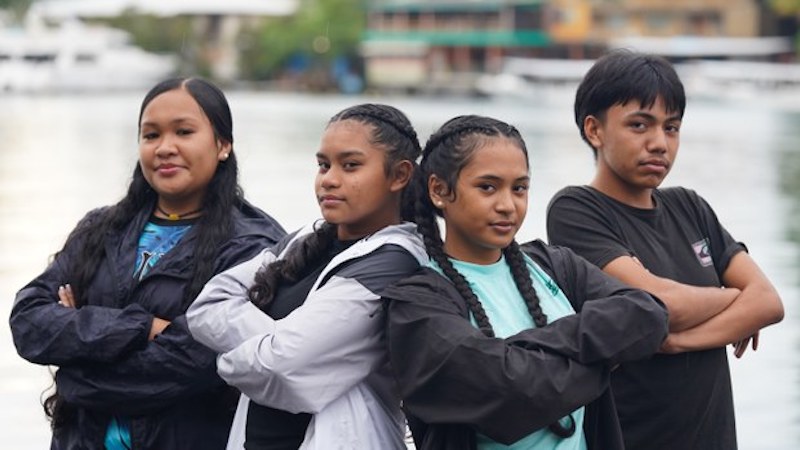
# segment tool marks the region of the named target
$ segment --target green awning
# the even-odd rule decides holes
[[[517,30],[501,31],[497,30],[485,31],[472,30],[468,31],[376,31],[372,30],[365,32],[364,41],[412,42],[417,43],[423,43],[434,46],[462,46],[485,47],[501,46],[506,47],[542,47],[550,44],[550,39],[546,32],[536,30],[526,31]]]

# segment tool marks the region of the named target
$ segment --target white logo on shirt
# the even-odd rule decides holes
[[[714,264],[709,250],[709,243],[707,238],[705,238],[691,245],[700,263],[704,267],[708,267]]]

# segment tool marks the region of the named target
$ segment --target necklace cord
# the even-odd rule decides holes
[[[167,216],[167,220],[176,221],[181,219],[198,213],[204,209],[202,207],[192,211],[187,212],[182,214],[172,213],[168,213],[157,204],[156,207],[157,210],[164,215]]]

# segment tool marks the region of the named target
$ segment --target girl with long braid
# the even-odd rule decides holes
[[[415,218],[431,259],[430,266],[384,290],[383,296],[387,303],[389,354],[418,450],[559,449],[622,450],[620,430],[608,389],[610,372],[618,362],[647,357],[657,351],[668,330],[666,310],[646,293],[622,285],[564,248],[550,247],[537,240],[521,248],[514,239],[526,215],[530,179],[528,155],[524,141],[514,127],[489,117],[459,116],[447,122],[431,136],[425,147],[416,182]],[[442,241],[437,218],[444,218],[445,236]]]
[[[344,109],[329,121],[316,156],[319,169],[314,186],[323,218],[296,232],[271,249],[211,280],[187,313],[193,336],[218,352],[218,374],[243,392],[228,444],[228,449],[281,449],[404,450],[404,424],[399,399],[391,379],[384,337],[385,316],[380,294],[385,286],[413,273],[428,258],[413,223],[404,222],[404,192],[411,179],[421,150],[414,130],[403,113],[389,105],[365,104]]]
[[[286,235],[278,223],[245,200],[238,181],[231,112],[223,93],[215,85],[198,78],[169,79],[154,86],[144,97],[139,114],[139,156],[126,196],[114,205],[90,211],[75,228],[46,271],[18,292],[10,320],[12,335],[19,354],[34,363],[59,367],[55,374],[56,391],[43,405],[53,427],[51,449],[218,449],[224,447],[233,416],[237,394],[216,375],[215,353],[191,338],[184,315],[189,304],[212,276],[249,258]]]

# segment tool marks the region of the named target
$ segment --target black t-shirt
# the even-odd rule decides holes
[[[619,202],[590,187],[568,187],[557,193],[548,207],[547,228],[550,244],[570,247],[577,253],[601,268],[619,256],[635,256],[652,274],[694,286],[721,286],[721,279],[732,257],[746,248],[734,240],[721,225],[710,206],[693,191],[681,188],[670,188],[653,191],[654,209],[639,209]],[[612,384],[627,449],[731,450],[736,448],[735,423],[730,377],[725,347],[671,355],[658,354],[647,360],[623,364],[613,373]]]

